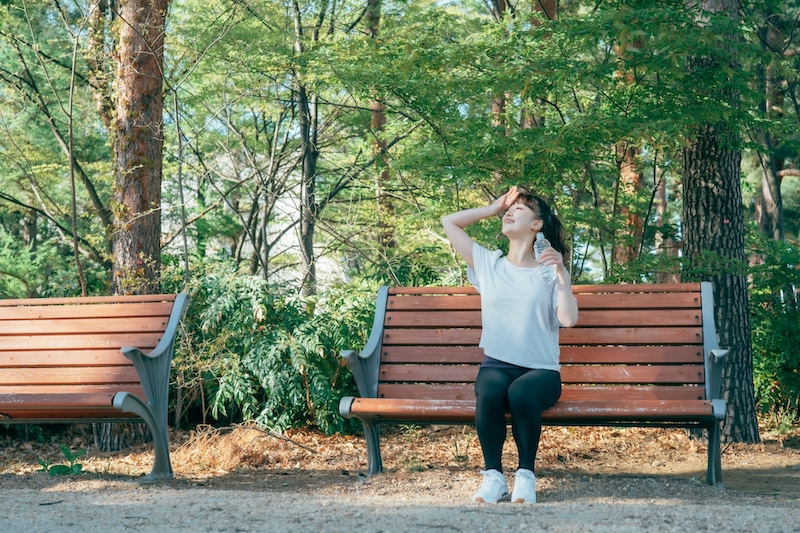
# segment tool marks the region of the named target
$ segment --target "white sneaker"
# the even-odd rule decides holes
[[[508,488],[506,479],[504,474],[494,469],[479,472],[483,475],[483,480],[481,486],[473,497],[473,502],[496,503],[501,500],[508,497]]]
[[[511,500],[512,503],[536,503],[536,494],[535,490],[536,480],[534,473],[530,470],[526,469],[518,469],[515,475],[514,485]]]

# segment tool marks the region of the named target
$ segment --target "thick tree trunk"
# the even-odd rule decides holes
[[[692,143],[683,153],[683,252],[690,268],[703,268],[703,252],[715,252],[723,259],[732,260],[739,265],[745,265],[744,242],[744,224],[740,177],[741,154],[738,150],[724,146],[725,125],[701,127]],[[725,272],[725,266],[715,265],[712,272],[701,274],[700,279],[714,282],[715,320],[721,347],[731,349],[725,360],[722,388],[722,396],[728,403],[727,416],[723,423],[723,438],[740,442],[759,442],[753,387],[753,366],[746,276],[740,272]]]
[[[114,140],[116,169],[113,253],[114,257],[112,289],[116,294],[128,293],[143,294],[159,292],[160,256],[162,153],[163,148],[162,95],[162,73],[165,20],[168,0],[125,0],[120,2],[120,34],[116,83],[116,123]]]

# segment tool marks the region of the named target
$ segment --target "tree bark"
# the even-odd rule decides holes
[[[630,201],[637,198],[643,187],[642,174],[638,169],[638,157],[640,150],[637,146],[633,146],[626,142],[619,142],[616,147],[618,164],[618,177],[621,191],[625,197],[624,201],[617,200],[619,208],[619,213],[624,219],[624,233],[628,235],[615,239],[616,242],[612,251],[612,264],[617,265],[627,264],[637,259],[644,227],[644,219],[635,206],[631,208]]]
[[[114,146],[116,175],[114,198],[114,226],[112,291],[117,294],[129,293],[138,294],[158,293],[159,289],[160,255],[162,154],[163,148],[162,94],[163,74],[162,70],[165,22],[168,0],[125,0],[120,2],[120,32],[116,81],[116,106]]]
[[[736,139],[725,123],[715,123],[699,127],[689,145],[683,151],[683,251],[689,270],[687,277],[714,282],[715,319],[721,347],[731,350],[725,359],[722,383],[722,398],[727,401],[726,417],[722,425],[723,438],[728,441],[759,442],[754,395],[750,320],[748,302],[747,281],[742,267],[746,266],[744,248],[744,223],[741,188],[741,152],[735,147]],[[700,3],[702,8],[734,18],[739,15],[739,0],[706,0]],[[689,68],[722,68],[715,56],[690,59]],[[738,94],[729,92],[711,94],[713,100],[724,98],[733,106],[738,105]],[[703,264],[708,252],[715,253],[722,260],[711,265]],[[686,2],[691,8],[699,5],[693,0]],[[735,37],[727,36],[726,43]]]
[[[703,252],[714,252],[724,259],[733,260],[740,265],[745,265],[744,242],[744,224],[740,178],[741,155],[739,151],[725,146],[723,136],[727,134],[725,124],[701,127],[691,145],[683,151],[683,236],[683,251],[690,268],[702,267]],[[713,282],[714,290],[715,321],[721,347],[731,350],[725,359],[721,397],[727,401],[728,409],[723,425],[724,439],[742,442],[759,442],[753,386],[753,366],[746,276],[739,272],[725,272],[724,267],[716,266],[713,272],[702,273],[700,279]]]
[[[656,227],[655,242],[656,252],[670,258],[678,258],[678,245],[672,235],[663,231],[666,221],[668,200],[667,195],[668,186],[666,175],[662,169],[658,169],[655,199],[656,209],[656,213],[654,225]],[[680,275],[676,272],[657,272],[654,280],[658,283],[678,283],[680,280]]]
[[[390,177],[390,170],[388,157],[386,151],[386,143],[383,137],[386,123],[385,104],[377,98],[369,103],[372,135],[373,135],[372,148],[376,169],[378,173],[376,181],[377,241],[381,248],[394,248],[396,244],[394,238],[394,206],[391,196],[387,193]],[[365,19],[367,33],[373,39],[377,39],[379,34],[381,13],[381,0],[368,0],[367,9]]]

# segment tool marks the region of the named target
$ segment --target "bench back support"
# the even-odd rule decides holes
[[[720,364],[710,353],[718,347],[713,317],[713,299],[710,282],[689,284],[593,285],[572,287],[579,302],[580,318],[575,328],[561,330],[561,358],[565,400],[612,400],[622,391],[627,398],[646,400],[677,399],[695,400],[719,398]],[[361,353],[343,352],[354,371],[360,394],[365,398],[419,398],[449,400],[474,399],[473,383],[484,353],[478,346],[481,328],[479,295],[472,287],[396,288],[383,287],[378,294],[374,327],[366,347]]]

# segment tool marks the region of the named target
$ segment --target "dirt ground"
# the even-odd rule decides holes
[[[545,428],[537,464],[538,504],[524,506],[511,504],[481,505],[469,502],[480,481],[481,454],[473,429],[461,426],[396,427],[383,435],[384,474],[365,478],[366,453],[363,439],[355,436],[326,436],[312,432],[294,432],[279,438],[248,427],[197,430],[172,434],[174,481],[142,485],[138,477],[152,468],[152,453],[146,443],[112,455],[90,451],[78,460],[85,471],[79,475],[51,476],[38,472],[40,458],[53,464],[66,462],[57,442],[38,445],[0,436],[0,523],[3,531],[295,531],[523,531],[684,531],[688,530],[800,532],[800,433],[782,436],[763,434],[764,442],[758,445],[731,444],[723,447],[723,489],[705,484],[706,445],[689,438],[683,430],[594,428]],[[74,426],[60,440],[75,452],[91,443],[90,427]],[[509,473],[517,466],[513,441],[508,441],[503,459]]]

